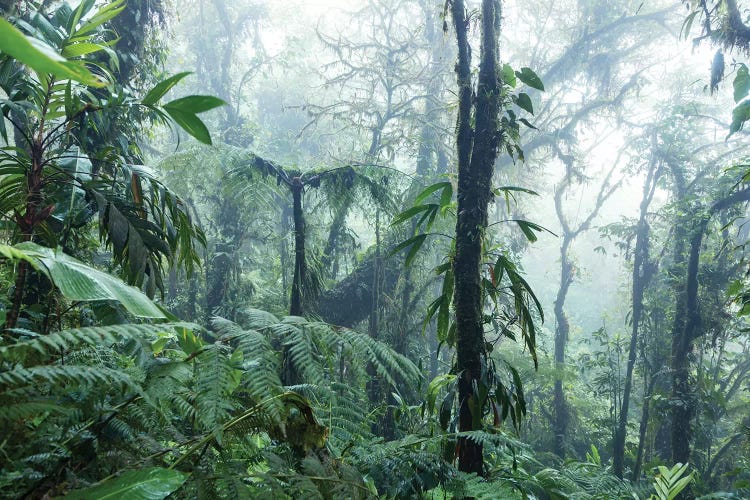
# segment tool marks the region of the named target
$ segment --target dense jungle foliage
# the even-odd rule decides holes
[[[295,0],[0,0],[0,495],[4,498],[402,498],[601,499],[750,498],[750,268],[748,264],[750,181],[750,70],[750,7],[733,0],[634,1],[626,0]]]

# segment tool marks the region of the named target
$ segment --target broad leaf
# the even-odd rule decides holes
[[[534,114],[533,105],[531,99],[528,94],[524,93],[519,93],[515,99],[515,103],[522,109],[533,115]]]
[[[544,86],[542,81],[536,73],[528,67],[524,67],[520,71],[516,71],[516,75],[524,84],[541,91],[545,91]]]
[[[128,471],[119,476],[85,489],[73,491],[64,497],[68,499],[129,500],[160,500],[165,498],[181,487],[189,475],[178,471],[157,467],[152,467],[139,470]]]
[[[14,246],[0,245],[0,255],[13,259],[21,259],[30,263],[34,268],[48,276],[63,296],[73,301],[86,301],[113,300],[119,302],[134,316],[149,318],[166,318],[161,310],[142,293],[137,289],[127,285],[117,278],[87,265],[59,251],[49,248],[43,247],[31,242],[26,242]]]
[[[746,97],[750,91],[750,75],[748,68],[745,64],[740,64],[733,82],[734,94],[734,99],[736,104]]]
[[[205,95],[191,95],[168,102],[164,105],[164,109],[168,111],[173,110],[191,114],[197,114],[211,110],[226,104],[226,102],[217,97]]]

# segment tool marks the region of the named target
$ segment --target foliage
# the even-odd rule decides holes
[[[654,479],[654,487],[657,493],[650,498],[660,500],[672,500],[678,496],[693,480],[693,473],[684,476],[689,464],[676,464],[671,469],[663,466],[658,466],[658,472]]]
[[[138,137],[137,124],[152,120],[179,124],[205,143],[211,141],[197,114],[222,104],[220,100],[207,96],[188,96],[159,106],[158,100],[183,77],[184,73],[161,82],[139,102],[131,89],[116,79],[118,61],[107,25],[125,6],[119,1],[97,7],[90,1],[81,2],[74,10],[63,2],[50,21],[38,12],[28,21],[17,19],[17,25],[31,34],[25,36],[7,22],[2,26],[5,38],[17,49],[4,50],[0,63],[3,69],[0,84],[6,96],[0,103],[4,116],[14,127],[15,144],[3,146],[0,214],[3,218],[17,223],[14,240],[27,241],[34,238],[51,247],[70,245],[74,231],[83,227],[98,213],[101,241],[110,246],[128,282],[145,286],[151,295],[162,286],[161,277],[164,260],[182,264],[190,270],[197,259],[195,246],[203,240],[202,233],[193,223],[181,199],[168,190],[149,169],[140,165],[140,152],[133,142]],[[3,119],[0,133],[7,145],[9,136]],[[55,63],[78,73],[73,74],[56,71]],[[39,71],[31,74],[20,65],[25,64]],[[97,74],[92,86],[91,74],[89,68]],[[27,46],[35,50],[18,50]]]

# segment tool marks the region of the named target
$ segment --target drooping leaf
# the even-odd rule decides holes
[[[743,101],[734,108],[732,112],[732,122],[730,125],[730,130],[728,137],[732,135],[737,132],[743,128],[744,123],[750,119],[750,101]]]
[[[157,467],[151,467],[138,470],[128,471],[118,476],[88,488],[74,491],[65,495],[66,499],[81,500],[88,499],[109,500],[162,500],[180,488],[187,479],[189,475],[179,471]]]
[[[750,91],[750,73],[747,66],[744,64],[740,64],[734,79],[733,81],[734,97],[735,104],[739,102],[746,97]]]
[[[409,266],[415,257],[418,251],[423,244],[426,238],[427,234],[419,234],[395,246],[389,255],[393,255],[406,248],[409,248],[406,258],[405,263],[406,266]]]
[[[210,146],[212,143],[209,131],[203,122],[196,115],[175,109],[165,108],[165,110],[174,121],[178,125],[190,135],[199,141]]]
[[[59,250],[43,247],[31,242],[25,242],[14,246],[0,245],[0,255],[14,259],[21,259],[30,263],[34,268],[48,276],[63,296],[74,301],[87,301],[112,300],[120,302],[133,316],[151,318],[166,318],[161,310],[142,293],[137,289],[127,285],[117,278],[87,265],[71,257]]]
[[[530,97],[525,93],[519,93],[516,97],[515,101],[518,106],[522,109],[533,115],[534,114],[533,105]]]
[[[516,75],[524,84],[541,91],[545,91],[544,86],[542,81],[539,77],[534,71],[527,67],[523,67],[520,71],[516,71]]]

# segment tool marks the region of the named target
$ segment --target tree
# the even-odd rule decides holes
[[[638,354],[639,329],[643,318],[645,292],[656,269],[655,263],[650,260],[650,229],[648,221],[648,210],[653,200],[657,184],[662,173],[660,161],[653,152],[649,162],[640,205],[639,216],[635,229],[635,243],[632,255],[633,262],[631,299],[632,303],[631,324],[631,336],[628,354],[628,358],[621,405],[618,422],[613,444],[613,472],[620,479],[623,475],[626,435],[632,383],[634,369]],[[651,146],[656,147],[656,136],[654,132]],[[634,471],[634,479],[638,478]]]
[[[565,456],[565,441],[568,431],[569,412],[565,398],[563,387],[562,373],[565,368],[565,352],[570,330],[569,322],[564,310],[565,302],[569,289],[575,278],[575,269],[570,257],[570,246],[577,236],[588,230],[606,201],[617,190],[622,180],[612,183],[611,178],[618,165],[618,161],[614,161],[601,186],[593,206],[583,220],[575,226],[571,224],[564,212],[562,202],[564,194],[572,185],[574,181],[580,182],[585,179],[580,171],[574,166],[574,156],[563,154],[558,148],[558,155],[565,165],[565,175],[554,192],[555,210],[562,229],[562,241],[560,249],[560,259],[561,265],[560,284],[554,304],[556,324],[554,343],[554,360],[558,374],[555,379],[554,388],[554,422],[553,426],[555,453],[561,457]]]

